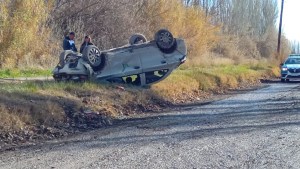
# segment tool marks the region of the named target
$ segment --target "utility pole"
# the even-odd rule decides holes
[[[284,0],[282,0],[281,7],[280,17],[279,28],[278,38],[277,53],[277,57],[281,56],[280,55],[281,45],[281,41],[282,27],[283,12],[284,6]]]

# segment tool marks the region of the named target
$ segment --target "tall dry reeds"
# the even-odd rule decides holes
[[[52,46],[50,45],[48,40],[52,33],[45,25],[48,15],[49,6],[45,1],[37,0],[2,0],[0,7],[0,67],[13,68],[22,66],[27,63],[23,60],[30,58],[30,62],[35,63],[40,63],[36,60],[43,60],[43,55],[48,55],[50,51]]]
[[[189,58],[194,65],[237,64],[260,59],[280,60],[290,52],[290,47],[285,38],[283,41],[282,53],[279,58],[276,54],[276,39],[277,32],[275,26],[270,23],[276,14],[275,5],[271,6],[267,9],[258,9],[263,12],[266,22],[252,24],[237,25],[235,24],[252,23],[258,15],[245,15],[242,22],[228,22],[237,14],[244,11],[238,8],[241,4],[245,9],[252,6],[247,3],[227,5],[223,5],[227,3],[231,3],[226,1],[211,7],[205,6],[201,3],[185,3],[181,0],[125,0],[121,1],[117,0],[75,0],[71,1],[67,0],[52,0],[48,1],[34,0],[1,0],[0,9],[0,68],[21,68],[32,67],[49,68],[55,65],[61,48],[62,40],[67,32],[72,31],[76,31],[76,43],[78,47],[86,34],[91,35],[95,44],[101,49],[107,49],[124,45],[128,42],[129,37],[134,33],[140,33],[145,34],[148,39],[152,41],[154,33],[159,29],[164,28],[168,29],[177,37],[185,38],[188,48]],[[260,27],[260,23],[264,29],[257,35],[254,30]],[[269,4],[267,3],[256,3],[261,8]],[[234,8],[234,13],[230,14],[230,8]],[[243,26],[244,30],[236,29]],[[212,7],[215,8],[215,14]]]

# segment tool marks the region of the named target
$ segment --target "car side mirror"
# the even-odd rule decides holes
[[[281,68],[284,64],[282,63],[280,64]]]

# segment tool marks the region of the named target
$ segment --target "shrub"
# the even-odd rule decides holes
[[[46,27],[42,26],[45,22],[47,18],[48,14],[48,7],[45,1],[37,0],[2,0],[0,7],[0,67],[7,67],[12,68],[20,66],[26,55],[31,55],[31,59],[32,58],[38,59],[41,55],[48,54],[50,49],[49,45],[47,40],[51,33]]]
[[[218,40],[219,27],[215,26],[210,23],[210,19],[206,17],[204,12],[202,11],[200,7],[194,7],[192,6],[188,7],[183,5],[181,1],[177,0],[152,0],[147,4],[146,8],[146,12],[144,18],[148,18],[147,24],[148,24],[151,32],[154,32],[162,28],[166,28],[170,30],[176,37],[184,38],[187,44],[188,48],[189,56],[194,57],[199,56],[204,53],[212,47]]]

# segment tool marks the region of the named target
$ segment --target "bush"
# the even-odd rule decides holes
[[[212,13],[211,9],[204,9],[209,6],[201,6],[202,1],[197,3],[193,2],[184,4],[182,0],[149,0],[145,1],[135,0],[124,0],[121,2],[118,0],[75,0],[71,1],[65,0],[51,0],[47,1],[35,0],[2,0],[0,6],[0,68],[21,68],[32,67],[49,68],[54,66],[57,62],[59,53],[64,35],[70,31],[76,31],[76,44],[79,45],[86,34],[91,35],[96,46],[102,49],[107,49],[121,46],[127,44],[130,36],[134,33],[140,33],[144,34],[151,40],[155,32],[162,28],[167,28],[177,37],[184,38],[187,44],[190,65],[240,64],[252,60],[268,59],[272,60],[282,60],[290,51],[290,47],[285,38],[283,38],[282,48],[282,52],[280,56],[276,56],[276,37],[277,33],[272,21],[276,14],[274,3],[269,0],[263,3],[259,0],[257,11],[264,11],[263,16],[253,16],[249,13],[242,18],[235,18],[234,15],[243,12],[236,3],[229,1],[221,2],[229,4],[233,3],[230,8],[235,8],[223,15],[223,19],[218,18],[222,13]],[[268,21],[268,25],[256,21],[256,17],[263,17]],[[253,4],[248,0],[247,3],[242,3],[243,8],[250,8],[247,4]],[[220,6],[214,6],[218,4],[212,4],[217,11]],[[234,22],[228,22],[232,19],[238,19]],[[255,30],[261,27],[264,28],[260,31]],[[237,22],[242,19],[244,22]],[[241,30],[236,28],[244,28]]]
[[[170,30],[176,37],[184,38],[187,44],[188,48],[189,56],[194,57],[199,56],[204,53],[208,50],[218,41],[219,37],[220,30],[218,26],[215,26],[210,23],[210,19],[206,17],[205,13],[198,7],[194,7],[192,6],[188,7],[183,5],[181,1],[177,0],[152,0],[145,6],[146,11],[143,17],[148,18],[146,24],[148,24],[150,32],[154,32],[162,28],[166,28]]]
[[[0,36],[0,67],[4,67],[11,68],[18,67],[24,63],[20,62],[25,59],[25,56],[29,55],[33,59],[37,59],[41,56],[49,53],[50,47],[47,40],[51,33],[44,25],[48,15],[48,7],[45,1],[37,0],[25,0],[27,1],[19,0],[2,0],[0,7],[0,29],[1,27]]]

